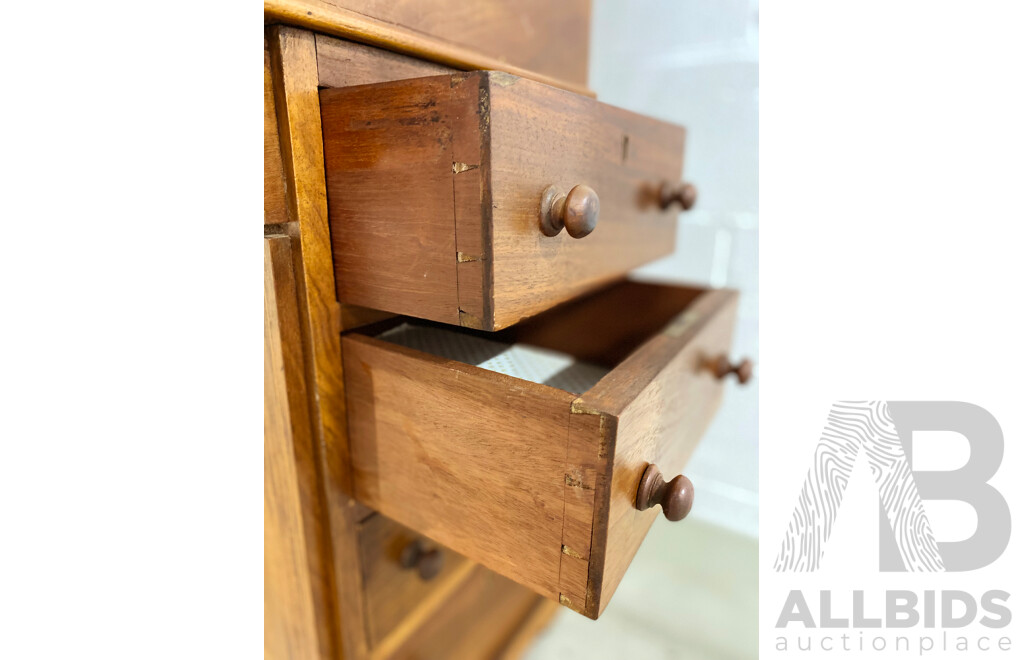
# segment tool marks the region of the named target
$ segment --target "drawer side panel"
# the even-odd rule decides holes
[[[558,599],[563,516],[566,449],[571,394],[358,335],[347,335],[342,340],[354,488],[357,499],[394,520],[552,599]]]
[[[675,246],[677,210],[662,211],[655,202],[655,191],[662,180],[680,181],[685,137],[684,129],[551,87],[499,73],[490,72],[491,181],[492,179],[495,329],[503,328],[613,280],[638,266],[671,253]],[[601,203],[597,228],[585,238],[573,239],[564,231],[552,238],[541,234],[538,216],[542,194],[552,184],[565,192],[582,183],[594,189]]]

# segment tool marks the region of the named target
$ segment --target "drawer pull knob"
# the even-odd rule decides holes
[[[416,569],[422,580],[427,581],[432,580],[441,572],[444,562],[444,557],[440,550],[436,548],[428,550],[419,539],[408,544],[403,550],[400,557],[400,563],[403,568],[410,569]]]
[[[737,364],[731,363],[727,356],[721,355],[713,365],[715,375],[717,378],[722,379],[733,373],[740,384],[746,384],[750,379],[752,375],[753,366],[752,362],[749,358],[745,358]]]
[[[599,196],[593,189],[585,185],[576,185],[566,195],[557,186],[549,186],[542,195],[540,214],[540,224],[543,234],[547,236],[557,236],[564,227],[572,238],[582,238],[592,233],[597,224],[600,208]]]
[[[651,508],[657,504],[661,505],[666,518],[671,521],[679,521],[686,517],[692,508],[694,496],[693,483],[684,475],[679,475],[666,483],[659,469],[653,464],[649,464],[643,475],[637,492],[636,507],[642,511]]]
[[[666,209],[674,203],[678,203],[684,211],[690,210],[695,205],[697,197],[697,189],[693,184],[687,183],[683,183],[673,184],[666,181],[661,184],[659,192],[659,202],[662,209]]]

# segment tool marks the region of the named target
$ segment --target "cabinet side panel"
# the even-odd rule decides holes
[[[265,655],[268,660],[302,657],[322,657],[314,600],[315,585],[310,569],[310,551],[303,523],[309,513],[303,503],[300,468],[297,464],[296,445],[310,442],[307,412],[300,399],[305,393],[294,363],[297,357],[301,364],[301,344],[295,356],[299,336],[293,284],[285,269],[291,268],[288,240],[285,236],[265,239],[265,412],[264,435],[265,459],[264,488],[265,522],[264,624]]]

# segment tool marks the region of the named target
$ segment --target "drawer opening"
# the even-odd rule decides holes
[[[377,339],[439,357],[460,362],[535,383],[551,386],[578,395],[590,389],[652,336],[662,330],[688,308],[706,289],[630,281],[622,281],[602,290],[556,307],[518,325],[499,332],[483,332],[419,319],[403,318],[367,330]]]
[[[679,474],[721,401],[722,382],[708,367],[709,359],[728,352],[738,300],[735,291],[625,281],[569,302],[495,334],[401,316],[341,337],[353,496],[362,503],[418,533],[593,619],[603,611],[658,511],[636,508],[637,486],[648,464],[655,464],[666,474]]]

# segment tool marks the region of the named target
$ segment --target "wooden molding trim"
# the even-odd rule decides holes
[[[328,559],[317,577],[324,585],[333,585],[333,592],[325,601],[324,615],[330,619],[330,630],[340,631],[340,647],[327,656],[359,659],[368,656],[368,645],[363,621],[362,580],[359,570],[356,526],[359,509],[349,495],[351,483],[341,360],[339,316],[330,245],[318,89],[319,79],[314,33],[286,26],[272,26],[268,31],[271,70],[285,176],[288,182],[286,203],[293,221],[284,226],[293,240],[301,333],[313,431],[313,449],[318,469],[317,487],[326,507],[325,533],[319,542]]]
[[[464,70],[491,70],[502,71],[594,98],[595,93],[586,87],[517,67],[457,44],[325,3],[320,0],[264,0],[265,23],[285,23],[379,47]]]

